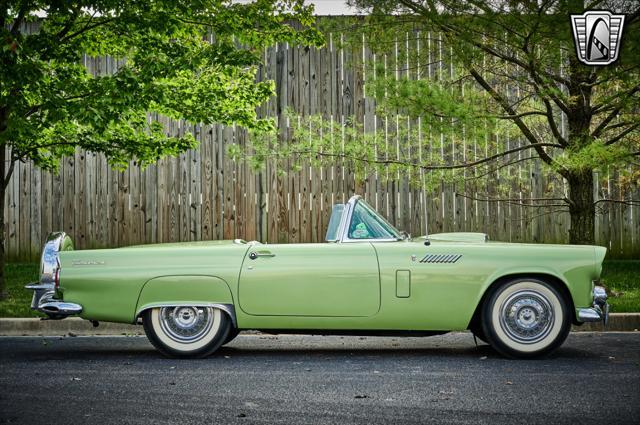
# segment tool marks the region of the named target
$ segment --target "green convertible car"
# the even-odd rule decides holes
[[[468,329],[506,357],[532,357],[547,354],[564,343],[572,324],[607,320],[608,307],[605,289],[596,285],[607,249],[600,247],[489,242],[485,233],[447,233],[412,239],[392,226],[357,195],[344,204],[334,205],[324,243],[288,244],[265,244],[240,240],[160,244],[111,249],[73,251],[72,241],[63,233],[51,233],[42,253],[40,281],[26,286],[34,291],[32,307],[57,320],[75,314],[98,325],[98,321],[142,323],[149,339],[159,351],[169,356],[200,357],[211,354],[243,330],[252,329],[272,333],[292,333],[425,336]]]

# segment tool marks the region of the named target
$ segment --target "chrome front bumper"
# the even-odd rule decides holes
[[[34,291],[32,299],[31,308],[46,314],[52,319],[61,319],[71,315],[76,315],[81,313],[83,309],[81,305],[74,303],[66,302],[54,298],[55,290],[51,284],[44,284],[37,282],[25,286],[26,289],[30,289]]]
[[[593,290],[593,302],[592,307],[586,308],[582,308],[578,310],[578,322],[595,322],[602,321],[606,325],[608,321],[609,311],[609,305],[607,302],[607,296],[605,288],[601,286],[595,286]]]

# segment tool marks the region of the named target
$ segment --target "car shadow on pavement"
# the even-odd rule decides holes
[[[285,362],[303,359],[307,361],[312,360],[369,359],[386,360],[409,359],[413,358],[432,359],[454,358],[461,359],[494,359],[503,357],[490,346],[479,342],[477,346],[454,344],[450,345],[425,342],[426,347],[414,342],[404,344],[400,338],[390,344],[389,341],[350,341],[340,342],[332,341],[325,344],[316,339],[310,344],[288,341],[284,337],[281,341],[276,337],[269,337],[254,342],[250,339],[237,340],[221,348],[206,359],[221,359],[264,360],[268,358],[272,361]],[[165,358],[151,346],[147,339],[138,337],[114,339],[113,343],[106,343],[106,339],[42,337],[19,341],[8,353],[0,348],[0,361],[23,360],[31,361],[74,360],[114,360],[133,361]],[[576,359],[601,358],[603,354],[566,346],[541,359]]]

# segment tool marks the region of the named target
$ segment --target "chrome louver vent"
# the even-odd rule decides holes
[[[457,254],[427,254],[419,261],[422,263],[456,263],[463,255]]]

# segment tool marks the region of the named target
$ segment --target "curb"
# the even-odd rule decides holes
[[[589,322],[579,326],[572,326],[572,332],[600,332],[604,331],[621,332],[636,332],[640,330],[640,313],[611,313],[606,327],[600,322]]]
[[[103,322],[96,328],[88,321],[78,318],[70,318],[62,320],[43,320],[36,318],[0,318],[0,336],[57,336],[61,335],[78,336],[130,335],[144,335],[143,327],[138,325]],[[581,326],[572,326],[572,332],[637,332],[640,328],[640,313],[612,313],[609,318],[609,322],[605,329],[601,322],[586,323]]]
[[[127,335],[144,335],[143,327],[139,325],[126,324],[105,322],[101,322],[98,327],[94,327],[91,322],[75,317],[62,320],[42,320],[38,318],[0,318],[0,336],[58,336],[62,335],[75,336]]]

